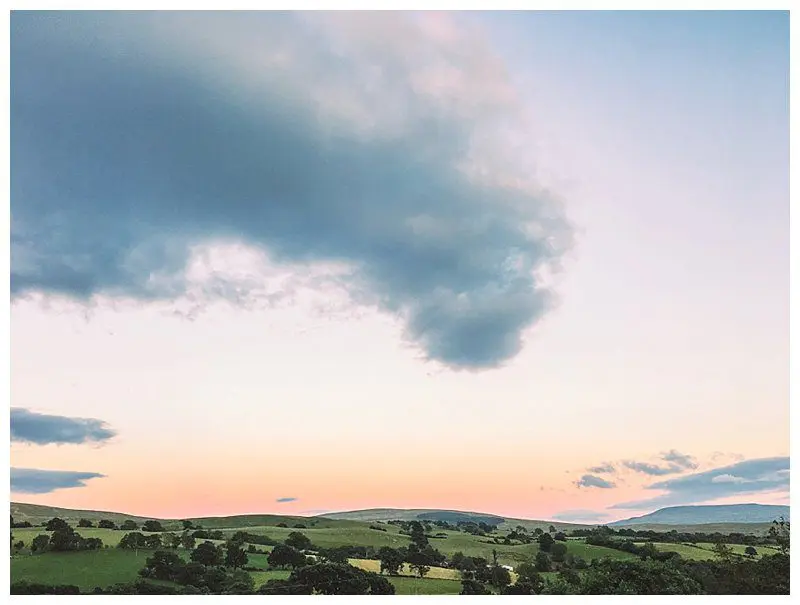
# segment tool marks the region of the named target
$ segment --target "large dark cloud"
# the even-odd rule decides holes
[[[11,467],[10,472],[10,480],[11,492],[16,493],[39,494],[45,494],[61,489],[81,487],[86,487],[86,480],[104,477],[101,473],[87,472],[60,471]]]
[[[748,460],[727,466],[651,484],[646,489],[664,491],[664,494],[649,499],[620,503],[610,507],[617,509],[647,509],[673,505],[703,502],[726,497],[763,492],[775,492],[789,489],[789,457],[776,457]]]
[[[100,443],[113,438],[117,433],[101,420],[90,418],[76,418],[44,414],[33,412],[24,408],[11,408],[10,419],[11,441],[42,445],[53,444],[69,444]]]
[[[543,317],[552,302],[541,272],[556,265],[571,236],[558,202],[524,178],[533,172],[527,156],[508,141],[527,137],[502,73],[473,39],[444,22],[374,15],[51,13],[14,12],[11,24],[11,297],[38,292],[87,301],[98,295],[147,301],[179,299],[190,289],[184,272],[193,246],[232,240],[264,251],[277,263],[342,262],[349,270],[342,280],[353,300],[401,318],[408,338],[430,358],[456,368],[491,368],[517,355],[525,330]],[[206,299],[242,300],[248,288],[218,279],[199,293]]]
[[[579,487],[593,487],[605,489],[615,488],[615,483],[590,474],[585,474],[577,481],[574,483]]]

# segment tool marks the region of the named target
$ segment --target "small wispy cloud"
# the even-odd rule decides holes
[[[586,468],[591,473],[595,473],[608,474],[616,472],[615,466],[610,463],[604,463],[597,466]]]
[[[276,501],[278,503],[284,503],[293,502],[298,500],[298,498],[294,497],[280,497],[282,498],[277,498]]]
[[[579,487],[584,487],[588,488],[592,487],[604,489],[608,489],[616,487],[615,483],[590,474],[585,474],[577,481],[574,483]]]
[[[674,449],[661,454],[661,459],[684,469],[696,469],[698,465],[696,460],[693,456],[679,452]]]
[[[636,472],[652,476],[661,476],[671,474],[680,473],[683,469],[676,465],[670,465],[666,467],[662,467],[657,465],[644,462],[640,462],[631,460],[626,460],[621,463],[624,467]]]

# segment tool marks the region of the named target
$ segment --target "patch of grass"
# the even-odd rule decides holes
[[[621,560],[626,560],[637,559],[636,555],[629,553],[601,546],[589,545],[582,541],[568,541],[567,544],[568,553],[581,557],[588,562],[594,559],[600,559],[605,558]]]
[[[108,545],[114,547],[118,545],[120,540],[125,534],[130,533],[128,530],[116,530],[93,528],[75,528],[75,531],[84,538],[100,538],[104,545]],[[41,534],[51,535],[53,533],[44,530],[44,528],[24,528],[11,530],[14,536],[14,542],[22,540],[27,548],[29,548],[34,538]],[[143,532],[136,530],[145,535],[151,535],[150,532]]]
[[[330,548],[338,546],[348,546],[352,545],[380,547],[387,546],[398,547],[407,545],[411,542],[408,537],[392,531],[382,532],[369,529],[368,526],[358,525],[352,527],[336,527],[303,529],[287,528],[282,528],[271,526],[256,526],[247,528],[247,531],[253,534],[266,536],[282,543],[291,532],[300,532],[307,536],[315,546],[323,548]],[[232,535],[237,529],[232,529],[223,530],[226,536]]]
[[[460,593],[461,589],[461,582],[456,580],[432,578],[388,577],[389,581],[394,585],[397,595],[456,595]]]
[[[460,580],[460,574],[458,570],[438,567],[431,567],[429,572],[424,578],[456,580]],[[349,563],[354,566],[364,570],[376,573],[380,573],[380,561],[371,559],[348,559]],[[400,572],[400,576],[415,576],[416,574],[410,568],[408,564],[404,564]]]
[[[256,589],[257,589],[270,580],[283,579],[287,579],[291,572],[287,570],[266,570],[264,571],[250,572],[250,574],[254,580]]]
[[[138,554],[133,551],[118,549],[102,549],[97,551],[87,551],[58,553],[50,552],[38,555],[28,555],[16,556],[11,559],[11,582],[26,581],[54,585],[64,584],[77,586],[83,591],[89,591],[96,587],[108,587],[118,583],[127,583],[137,580],[139,570],[143,568],[146,560],[153,551],[139,550]]]

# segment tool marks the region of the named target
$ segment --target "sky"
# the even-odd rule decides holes
[[[306,514],[377,507],[458,509],[518,517],[601,523],[680,504],[752,502],[788,504],[789,21],[787,12],[564,12],[513,13],[12,13],[11,24],[11,497],[16,501],[162,517],[264,513]]]

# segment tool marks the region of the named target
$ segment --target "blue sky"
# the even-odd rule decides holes
[[[788,465],[788,14],[563,12],[396,16],[356,14],[278,15],[16,14],[12,20],[12,464],[42,502],[156,514],[257,512],[278,502],[285,511],[401,506],[471,509],[525,517],[624,515],[646,504],[736,500],[783,501],[789,483],[779,472]],[[285,426],[301,426],[310,447],[289,464],[272,463],[293,441]],[[152,503],[147,461],[174,460]],[[739,463],[774,465],[756,478],[729,472]],[[261,442],[254,459],[243,443]],[[722,473],[735,478],[705,484]],[[53,493],[39,487],[51,476]]]

